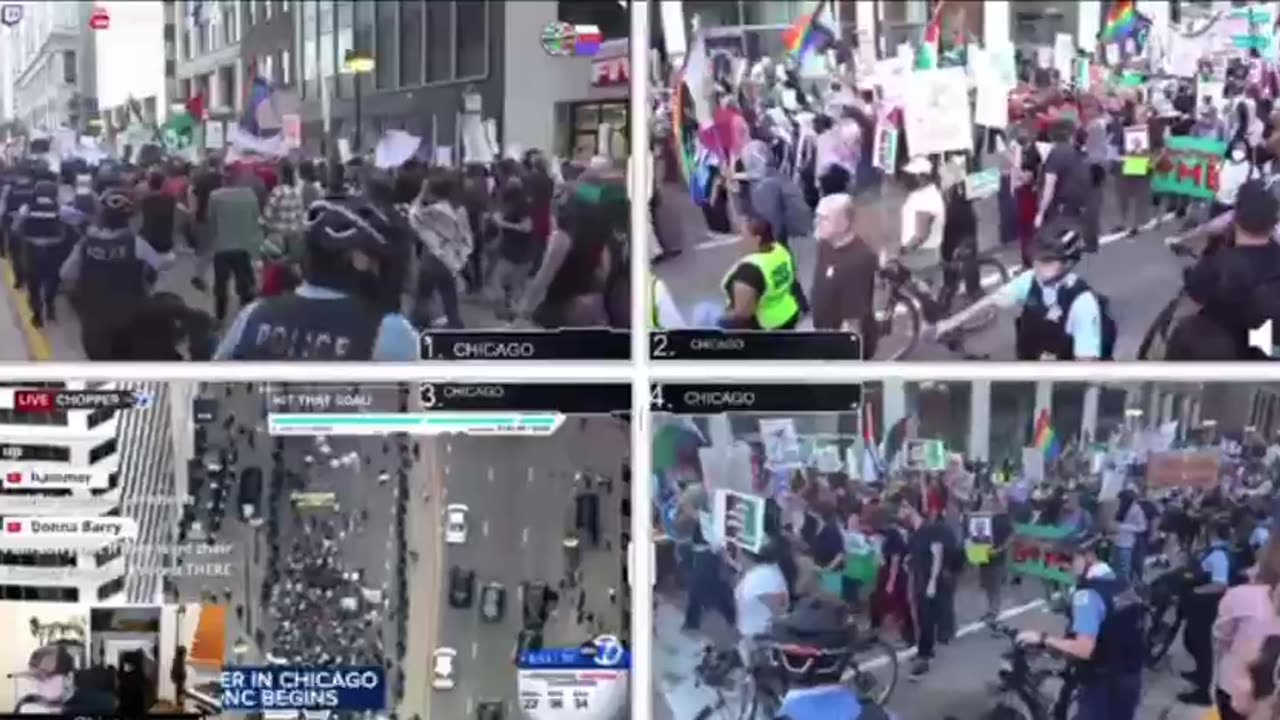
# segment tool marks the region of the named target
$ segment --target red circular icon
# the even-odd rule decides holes
[[[89,24],[92,30],[104,30],[108,28],[110,23],[110,17],[107,10],[99,8],[94,10],[91,16]]]

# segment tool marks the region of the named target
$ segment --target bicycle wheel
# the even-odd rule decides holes
[[[1161,360],[1166,347],[1166,343],[1169,333],[1172,329],[1173,320],[1180,303],[1181,295],[1178,295],[1169,301],[1153,320],[1142,339],[1137,352],[1137,359],[1144,360]],[[1161,357],[1152,357],[1153,353],[1158,348]]]
[[[918,301],[906,293],[894,289],[888,296],[884,307],[876,312],[876,320],[879,331],[878,345],[881,349],[892,348],[888,353],[878,353],[880,360],[895,361],[910,356],[918,344],[921,335],[923,323],[923,312]]]
[[[1151,624],[1147,632],[1147,654],[1146,663],[1148,667],[1155,667],[1167,654],[1174,644],[1181,628],[1182,623],[1177,613],[1177,609],[1172,603],[1153,610],[1151,617]]]
[[[851,664],[852,674],[843,681],[862,698],[882,707],[886,706],[896,687],[899,676],[899,670],[897,652],[891,644],[877,638],[862,646]]]

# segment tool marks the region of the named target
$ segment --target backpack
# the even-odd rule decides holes
[[[1068,288],[1060,289],[1058,295],[1058,305],[1062,308],[1064,319],[1069,314],[1071,306],[1077,298],[1087,292],[1092,292],[1098,303],[1101,326],[1101,360],[1114,360],[1114,348],[1118,338],[1118,326],[1110,310],[1109,298],[1093,289],[1081,278],[1077,277],[1075,283]],[[1031,292],[1036,294],[1041,292],[1038,284],[1033,282]]]

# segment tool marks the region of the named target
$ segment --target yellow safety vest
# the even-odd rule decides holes
[[[787,248],[780,244],[775,244],[772,249],[766,252],[757,252],[742,258],[741,263],[754,265],[760,270],[765,279],[764,291],[758,299],[755,318],[759,326],[766,331],[780,328],[794,317],[799,311],[799,304],[792,291],[795,278],[794,264]],[[734,266],[725,277],[722,284],[732,300],[729,278],[738,267]]]

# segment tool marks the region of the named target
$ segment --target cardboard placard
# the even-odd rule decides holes
[[[1145,176],[1149,173],[1151,162],[1150,158],[1146,156],[1127,156],[1122,158],[1121,175],[1131,177],[1136,176],[1140,177]]]
[[[970,174],[965,177],[965,192],[968,199],[973,200],[985,198],[994,195],[999,191],[1000,183],[1000,175],[999,170],[994,168]]]
[[[1077,579],[1072,567],[1074,555],[1064,544],[1070,533],[1071,529],[1050,525],[1019,524],[1014,526],[1014,534],[1010,541],[1010,572],[1026,575],[1065,585],[1074,585]]]
[[[903,450],[905,467],[912,470],[921,470],[933,472],[939,472],[946,469],[947,457],[945,444],[942,440],[932,439],[914,439],[906,441]]]
[[[898,129],[886,121],[881,121],[876,127],[872,159],[874,168],[893,173],[896,167],[898,145]]]
[[[1152,192],[1176,195],[1208,200],[1215,198],[1218,188],[1218,174],[1226,147],[1226,141],[1191,137],[1175,136],[1168,139],[1163,150],[1153,163]]]
[[[917,71],[907,76],[907,85],[904,99],[904,127],[912,155],[929,155],[971,150],[973,143],[971,110],[966,72],[961,66],[940,69]]]
[[[717,535],[722,538],[724,543],[731,544],[753,553],[759,552],[765,542],[764,524],[765,506],[765,498],[755,495],[740,493],[719,488],[714,495],[714,520]]]
[[[1144,156],[1149,153],[1150,145],[1150,138],[1148,125],[1143,125],[1124,127],[1124,143],[1123,154],[1130,156]]]
[[[1217,486],[1220,481],[1221,455],[1216,450],[1207,452],[1163,452],[1153,453],[1148,457],[1146,477],[1149,488],[1167,488],[1178,487],[1207,489]]]

